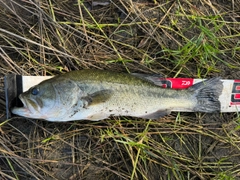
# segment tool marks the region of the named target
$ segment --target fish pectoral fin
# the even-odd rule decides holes
[[[87,106],[94,105],[101,103],[103,103],[107,101],[112,95],[113,94],[112,90],[100,90],[102,91],[98,91],[94,93],[90,94],[89,95],[82,98],[83,99],[87,101]]]
[[[171,112],[171,110],[167,109],[163,110],[159,110],[153,113],[142,116],[141,117],[141,118],[146,119],[157,119],[166,115],[169,115]]]

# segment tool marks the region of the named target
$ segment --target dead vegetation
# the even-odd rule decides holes
[[[3,76],[9,73],[14,73],[24,75],[54,75],[78,69],[105,69],[122,72],[133,72],[156,73],[171,77],[181,77],[208,78],[214,76],[220,76],[227,79],[240,79],[239,69],[240,65],[240,0],[227,1],[221,0],[209,1],[205,0],[199,1],[184,0],[180,1],[140,0],[136,1],[130,0],[92,0],[78,1],[70,0],[64,1],[44,0],[34,1],[0,0],[0,52],[1,94],[0,103],[1,107],[0,136],[0,179],[141,179],[153,180],[158,179],[240,179],[240,148],[239,115],[231,113],[220,114],[174,113],[157,121],[146,120],[123,117],[97,122],[80,121],[65,123],[53,123],[16,117],[6,120],[5,113],[3,82]]]

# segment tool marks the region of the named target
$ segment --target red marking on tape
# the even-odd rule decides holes
[[[189,87],[193,85],[193,83],[194,79],[192,78],[167,78],[162,80],[163,85],[162,87],[177,89],[184,89]]]
[[[230,102],[230,106],[236,105],[240,105],[240,102]]]
[[[235,94],[234,97],[236,99],[240,99],[240,94]]]
[[[240,80],[234,80],[232,91],[231,96],[231,100],[230,105],[240,105]]]

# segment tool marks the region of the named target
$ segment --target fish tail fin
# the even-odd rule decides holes
[[[189,89],[190,91],[194,91],[195,92],[194,95],[197,100],[197,102],[196,106],[192,109],[196,112],[205,112],[209,113],[217,111],[220,111],[221,107],[221,104],[219,100],[219,96],[221,95],[223,88],[223,84],[219,77],[215,77],[195,84],[191,87]]]

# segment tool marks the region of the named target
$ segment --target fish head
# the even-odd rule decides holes
[[[39,83],[41,84],[32,87],[27,91],[19,95],[19,99],[20,99],[23,105],[23,107],[15,107],[12,109],[12,113],[15,114],[26,117],[32,118],[36,118],[45,119],[46,117],[46,113],[48,113],[48,111],[54,107],[54,103],[56,102],[56,94],[54,88],[51,83]]]
[[[31,88],[27,91],[19,95],[19,99],[22,101],[23,107],[16,107],[12,108],[12,113],[17,115],[31,118],[36,119],[44,119],[52,121],[60,120],[64,115],[69,113],[69,109],[76,104],[79,99],[79,97],[82,93],[81,89],[77,85],[77,84],[70,80],[52,79],[54,80],[47,80]]]

